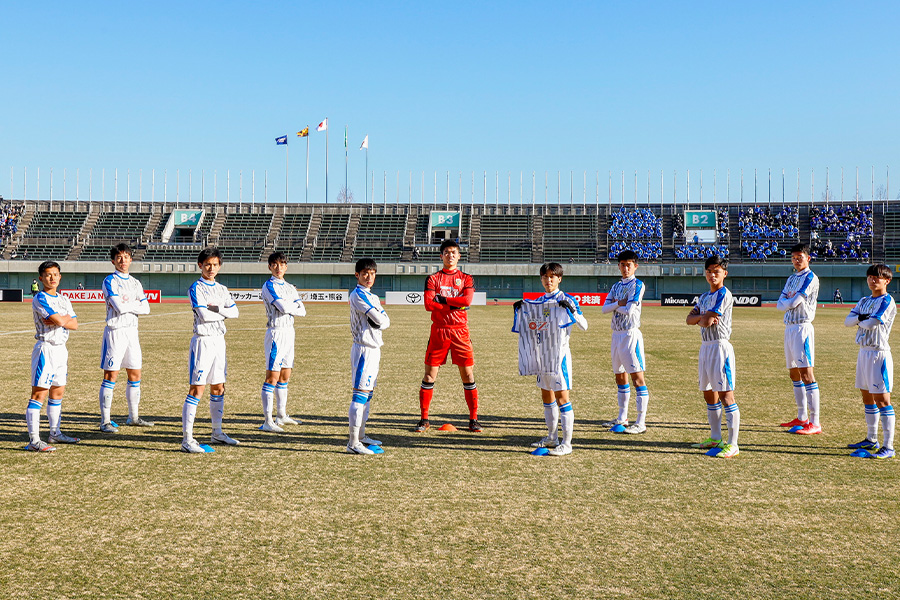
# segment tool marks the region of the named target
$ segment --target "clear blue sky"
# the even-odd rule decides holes
[[[344,182],[343,126],[349,126],[350,187],[358,201],[364,198],[365,152],[357,150],[368,133],[376,197],[381,200],[383,173],[388,172],[388,200],[396,200],[399,170],[401,200],[407,200],[411,170],[414,198],[420,198],[423,170],[428,201],[438,172],[438,201],[446,199],[448,170],[452,199],[458,198],[461,172],[464,200],[471,197],[472,170],[479,199],[487,170],[489,197],[493,197],[495,172],[501,172],[500,196],[505,201],[507,172],[513,173],[513,201],[517,202],[519,171],[525,171],[525,201],[531,201],[531,171],[537,171],[538,198],[543,198],[544,171],[550,171],[550,197],[556,199],[556,171],[562,171],[563,200],[569,198],[569,172],[574,171],[576,202],[581,200],[584,170],[588,172],[588,199],[593,199],[599,170],[601,199],[608,193],[608,172],[613,170],[613,196],[621,197],[621,171],[626,171],[626,199],[634,196],[634,171],[638,172],[637,198],[651,195],[658,202],[660,171],[665,171],[665,200],[671,201],[673,176],[678,171],[679,202],[685,198],[686,170],[691,170],[691,200],[699,200],[699,173],[702,168],[704,200],[712,198],[712,170],[717,169],[719,198],[724,195],[726,169],[732,172],[732,198],[736,197],[738,171],[745,169],[745,198],[752,194],[752,171],[758,167],[763,195],[767,170],[774,169],[780,199],[780,169],[787,169],[787,197],[796,199],[797,169],[801,170],[802,199],[810,198],[810,174],[814,168],[817,199],[824,189],[826,166],[831,168],[831,188],[839,195],[840,167],[846,168],[846,190],[853,190],[858,165],[863,195],[871,195],[871,167],[876,166],[876,186],[884,184],[887,165],[898,166],[891,196],[900,189],[898,90],[900,4],[893,2],[582,2],[309,3],[305,2],[13,2],[0,4],[0,195],[10,196],[9,172],[14,168],[14,197],[21,197],[27,166],[29,198],[37,192],[37,169],[41,168],[41,197],[49,196],[49,168],[54,167],[54,197],[62,195],[62,169],[67,168],[69,197],[74,197],[74,169],[81,169],[80,198],[87,197],[87,169],[94,169],[94,197],[99,197],[99,170],[106,169],[106,196],[113,197],[112,171],[119,168],[119,198],[124,198],[125,170],[132,171],[132,199],[137,197],[137,172],[144,169],[144,199],[150,196],[150,169],[157,169],[156,199],[161,199],[161,171],[169,170],[169,199],[174,199],[175,169],[181,170],[180,198],[187,199],[187,172],[193,170],[193,199],[200,197],[200,171],[206,170],[206,199],[212,197],[212,170],[218,171],[218,198],[224,200],[225,172],[231,170],[232,200],[238,198],[238,171],[243,170],[245,200],[249,200],[251,171],[256,170],[256,200],[263,198],[263,172],[268,169],[270,201],[284,199],[285,155],[274,137],[289,134],[291,201],[304,200],[306,145],[295,132],[329,117],[330,200]],[[324,134],[311,132],[310,200],[324,200]]]

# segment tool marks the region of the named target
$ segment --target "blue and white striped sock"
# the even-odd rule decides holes
[[[136,422],[139,417],[139,407],[141,396],[141,380],[131,381],[127,381],[126,394],[126,401],[130,418],[132,422]]]
[[[29,436],[30,443],[36,443],[39,439],[40,412],[42,407],[42,402],[34,399],[30,399],[26,409],[26,419],[27,429]]]
[[[820,404],[819,399],[819,387],[815,381],[805,385],[805,386],[809,417],[809,421],[815,425],[820,425],[819,416],[819,408]]]
[[[279,382],[275,387],[275,397],[277,405],[277,417],[287,417],[286,407],[288,396],[288,382]]]
[[[268,383],[263,383],[261,393],[261,399],[264,417],[266,422],[271,423],[272,419],[273,401],[275,393],[275,386]]]
[[[728,429],[728,444],[737,445],[740,423],[740,411],[736,402],[724,408],[726,422]]]
[[[559,406],[555,400],[550,400],[552,402],[543,404],[545,420],[548,432],[548,437],[555,440],[558,436],[558,424],[560,415]]]
[[[797,405],[797,419],[804,421],[808,420],[806,393],[806,388],[802,381],[793,381],[793,387],[796,405]]]
[[[60,433],[61,409],[62,399],[48,399],[47,410],[47,414],[49,426],[49,430],[51,434],[56,434]]]
[[[571,445],[574,423],[574,411],[571,402],[567,402],[559,407],[561,424],[564,436],[563,443],[567,445]]]
[[[113,397],[115,382],[103,379],[101,383],[99,395],[99,401],[101,420],[101,424],[111,423],[111,408]]]
[[[883,431],[884,448],[893,449],[893,445],[895,426],[895,414],[892,404],[884,407],[880,408],[881,423]]]
[[[644,386],[636,386],[636,399],[637,411],[636,424],[643,425],[645,424],[646,414],[649,401],[649,392],[647,386],[643,385]]]
[[[617,394],[617,400],[619,409],[619,413],[617,419],[621,421],[627,421],[630,397],[630,385],[626,383],[626,384],[617,386],[618,389]]]
[[[363,391],[354,391],[352,395],[348,414],[349,424],[351,428],[360,428],[363,423],[365,410],[369,400],[368,393]]]
[[[880,412],[876,404],[868,405],[864,405],[865,411],[865,417],[867,428],[867,434],[866,436],[867,440],[872,441],[877,443],[879,414]]]
[[[721,424],[722,406],[721,402],[715,402],[717,403],[707,405],[708,412],[707,412],[709,427],[710,425],[710,437],[715,440],[721,440],[722,438]]]
[[[183,425],[183,437],[186,442],[193,438],[193,428],[199,399],[192,395],[188,394],[183,405],[182,421]]]
[[[221,433],[224,414],[224,394],[216,395],[210,393],[210,413],[213,433]]]

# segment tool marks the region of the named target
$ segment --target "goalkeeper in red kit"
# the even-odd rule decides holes
[[[442,243],[440,248],[443,268],[427,278],[425,287],[424,302],[426,310],[431,312],[432,325],[425,357],[425,371],[419,393],[421,418],[416,427],[415,432],[423,433],[430,428],[429,409],[433,393],[434,383],[440,368],[445,362],[449,353],[453,364],[457,365],[463,383],[465,398],[469,411],[469,431],[480,432],[482,428],[478,421],[478,395],[473,373],[474,355],[468,327],[467,309],[471,305],[474,294],[474,281],[471,276],[457,269],[457,264],[460,258],[460,248],[457,242],[448,239]]]

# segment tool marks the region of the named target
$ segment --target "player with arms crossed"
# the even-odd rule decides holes
[[[287,414],[288,383],[292,372],[295,350],[295,340],[294,317],[302,317],[306,315],[306,310],[295,287],[284,279],[287,269],[287,257],[283,252],[275,251],[268,257],[268,267],[272,275],[262,287],[261,295],[264,302],[267,316],[267,328],[264,341],[264,348],[266,359],[266,374],[261,394],[264,422],[260,430],[281,433],[284,425],[295,425],[300,423]],[[273,398],[277,403],[277,416],[273,421]]]
[[[793,433],[808,435],[818,434],[822,432],[819,419],[819,390],[813,373],[815,350],[814,328],[812,322],[815,317],[819,287],[818,277],[809,269],[810,251],[808,246],[801,243],[791,247],[791,260],[796,272],[788,278],[777,304],[778,309],[785,312],[784,350],[786,363],[793,386],[798,413],[796,418],[780,425],[784,427],[790,427]]]
[[[846,327],[857,327],[856,339],[859,349],[856,371],[856,387],[860,390],[865,410],[867,434],[863,441],[847,446],[855,450],[854,455],[884,459],[894,457],[893,441],[895,426],[895,415],[890,398],[893,376],[893,365],[889,339],[892,325],[897,313],[896,303],[887,291],[892,275],[890,268],[882,264],[870,266],[867,270],[867,283],[872,295],[861,298],[845,320]],[[883,446],[879,449],[877,439],[879,414],[883,430]]]
[[[104,279],[102,290],[107,309],[106,324],[102,337],[101,354],[101,367],[103,374],[99,395],[100,415],[100,431],[104,433],[118,433],[118,426],[111,419],[111,410],[114,390],[119,372],[123,366],[127,374],[126,400],[128,409],[127,425],[148,427],[153,426],[152,422],[142,419],[139,414],[142,355],[138,332],[138,315],[145,315],[150,313],[149,303],[140,282],[129,274],[134,251],[126,244],[121,242],[110,249],[110,259],[116,270]]]
[[[348,414],[349,424],[349,439],[346,449],[348,453],[367,455],[379,453],[380,441],[368,437],[365,433],[365,426],[370,413],[371,402],[377,380],[380,363],[382,341],[382,331],[390,326],[390,319],[381,306],[380,299],[370,291],[376,277],[377,265],[373,259],[364,258],[357,261],[355,268],[355,274],[358,284],[349,294],[349,301],[353,342],[351,348],[351,372],[353,390]]]
[[[633,250],[625,250],[618,255],[618,265],[622,279],[613,285],[602,308],[603,314],[612,313],[611,326],[612,330],[611,345],[612,367],[618,389],[617,397],[619,413],[616,419],[605,422],[601,425],[617,433],[640,434],[646,431],[645,419],[649,400],[649,394],[644,378],[645,363],[643,337],[639,328],[643,297],[645,290],[643,282],[634,276],[638,263],[638,256]],[[628,426],[628,414],[630,397],[629,374],[634,384],[636,393],[637,417],[635,423]]]
[[[574,412],[568,395],[572,387],[572,359],[569,343],[571,325],[577,323],[582,330],[587,330],[588,326],[576,299],[561,291],[559,287],[564,271],[560,264],[553,262],[542,265],[540,271],[541,281],[546,293],[535,301],[519,300],[514,303],[514,319],[512,331],[519,334],[519,375],[537,375],[537,386],[541,391],[545,420],[548,431],[547,436],[531,445],[538,448],[551,448],[548,454],[560,456],[571,454]],[[563,440],[559,441],[558,422],[562,418]]]
[[[39,267],[38,271],[43,290],[34,296],[32,302],[36,341],[32,354],[32,393],[26,411],[26,420],[29,442],[25,449],[29,451],[42,452],[54,452],[56,443],[77,443],[81,439],[63,434],[60,429],[62,399],[67,381],[67,366],[68,354],[66,343],[70,331],[77,330],[78,326],[77,318],[69,299],[57,292],[61,278],[59,263],[45,260]],[[40,410],[47,399],[47,415],[50,429],[49,444],[39,438]]]
[[[727,272],[727,262],[721,256],[712,256],[705,261],[705,275],[711,290],[702,294],[686,319],[687,325],[699,325],[701,329],[701,344],[698,367],[699,387],[707,404],[707,414],[711,432],[709,438],[691,447],[716,450],[713,455],[719,458],[731,458],[739,455],[738,438],[740,422],[740,410],[734,398],[735,378],[735,362],[733,348],[729,340],[732,329],[732,312],[734,301],[731,292],[723,285]],[[728,443],[723,443],[721,428],[721,416],[723,403],[729,432]]]
[[[474,297],[474,281],[471,276],[457,269],[457,264],[460,258],[460,248],[458,243],[452,240],[446,240],[440,246],[443,268],[427,278],[424,295],[425,309],[431,313],[432,325],[425,358],[425,371],[419,393],[421,418],[414,431],[422,433],[430,428],[429,409],[433,394],[434,383],[440,368],[446,361],[448,354],[452,354],[452,362],[457,365],[463,383],[465,399],[469,410],[469,430],[475,432],[483,431],[478,419],[478,394],[473,372],[474,355],[468,327],[467,311]]]
[[[224,412],[224,397],[227,368],[224,319],[238,317],[239,311],[227,288],[214,280],[222,265],[222,253],[218,248],[208,247],[199,253],[197,261],[201,271],[201,278],[190,286],[189,293],[194,315],[193,336],[190,343],[189,374],[190,382],[189,392],[184,402],[182,415],[183,433],[182,451],[190,453],[202,453],[208,451],[193,438],[193,429],[197,406],[207,384],[210,384],[210,410],[212,425],[211,442],[238,446],[238,441],[221,431]]]

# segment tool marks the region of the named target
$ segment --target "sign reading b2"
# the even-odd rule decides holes
[[[708,228],[715,229],[717,225],[716,220],[716,215],[715,211],[694,211],[688,210],[684,212],[685,220],[685,229],[701,229]]]

